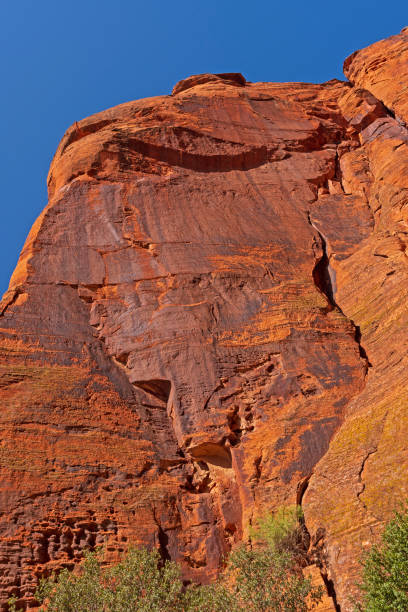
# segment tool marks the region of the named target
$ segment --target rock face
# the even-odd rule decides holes
[[[197,75],[177,84],[171,95],[127,103],[74,124],[64,135],[49,172],[49,203],[31,230],[0,308],[1,487],[0,491],[1,611],[11,593],[18,593],[25,608],[35,606],[32,595],[38,577],[52,569],[79,563],[84,549],[106,542],[110,561],[132,544],[158,547],[163,557],[181,562],[186,578],[206,582],[215,576],[223,557],[234,543],[246,536],[248,526],[258,514],[284,504],[302,503],[311,539],[312,554],[342,610],[349,610],[362,545],[371,544],[399,499],[407,496],[406,472],[408,465],[406,403],[408,319],[406,307],[408,222],[408,110],[404,91],[408,86],[408,35],[407,31],[352,55],[344,66],[349,82],[333,81],[320,85],[297,83],[247,83],[241,74]]]

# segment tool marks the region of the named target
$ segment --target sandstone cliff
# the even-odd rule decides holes
[[[207,581],[215,576],[222,558],[260,512],[297,501],[303,505],[314,558],[341,610],[349,610],[362,547],[372,543],[397,502],[407,495],[406,473],[408,461],[406,403],[408,319],[406,307],[408,224],[408,31],[355,53],[344,63],[348,83],[335,80],[319,85],[299,83],[247,83],[240,74],[200,75],[178,82],[171,95],[127,103],[75,123],[64,136],[49,171],[49,203],[32,228],[0,308],[0,517],[1,611],[10,593],[17,593],[30,608],[37,578],[45,571],[79,562],[84,548],[105,542],[112,560],[132,543],[158,547],[163,557],[180,561],[188,579]]]

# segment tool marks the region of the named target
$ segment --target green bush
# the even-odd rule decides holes
[[[309,579],[304,578],[296,559],[300,513],[297,508],[279,510],[274,516],[261,519],[252,531],[252,544],[242,544],[230,554],[224,571],[217,582],[213,585],[184,587],[179,568],[174,562],[162,563],[159,554],[155,551],[132,549],[121,562],[110,568],[103,568],[99,553],[87,552],[80,572],[71,573],[66,568],[56,576],[41,580],[36,595],[42,611],[53,612],[268,612],[306,612],[321,599],[322,589],[313,588]],[[16,611],[15,599],[10,601],[10,611]]]
[[[246,546],[242,546],[230,555],[229,561],[226,572],[227,582],[234,584],[233,590],[236,607],[231,609],[245,612],[305,612],[310,609],[321,600],[322,589],[313,587],[309,579],[304,578],[294,560],[293,555],[289,552],[280,552],[266,547],[252,550]]]
[[[406,504],[400,511],[395,512],[393,517],[386,526],[379,544],[373,546],[363,560],[362,582],[359,586],[362,593],[361,603],[357,604],[357,609],[366,612],[406,612],[408,608],[408,505]]]
[[[65,569],[60,572],[57,578],[53,577],[41,581],[35,597],[42,603],[46,603],[46,607],[41,609],[50,612],[127,612],[134,609],[140,612],[179,612],[182,608],[184,597],[179,567],[174,563],[167,562],[160,568],[159,552],[133,548],[119,564],[103,570],[97,553],[86,552],[81,574],[74,574]]]
[[[309,579],[304,578],[299,567],[299,560],[305,553],[304,529],[302,523],[303,515],[300,506],[279,507],[276,512],[260,518],[250,532],[253,545],[242,545],[231,553],[225,574],[231,584],[231,578],[235,577],[234,595],[239,609],[254,612],[267,612],[271,611],[288,612],[300,612],[310,609],[322,599],[322,589],[313,587]]]
[[[278,508],[275,513],[266,515],[258,519],[254,527],[250,529],[250,534],[253,540],[258,543],[278,552],[289,552],[297,556],[302,552],[306,545],[304,540],[305,534],[302,522],[303,518],[303,514],[301,506],[295,506],[282,507]]]

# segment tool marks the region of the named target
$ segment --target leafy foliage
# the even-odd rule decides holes
[[[247,546],[242,546],[231,554],[227,568],[227,575],[234,584],[234,597],[237,607],[231,609],[240,611],[257,612],[305,612],[320,600],[322,595],[321,589],[312,586],[310,580],[305,578],[294,562],[293,556],[288,552],[280,552],[267,548],[251,550]]]
[[[303,515],[300,506],[279,507],[274,514],[268,514],[260,518],[251,532],[253,547],[243,545],[231,554],[226,570],[227,576],[235,576],[235,597],[240,605],[239,610],[266,612],[272,611],[291,612],[307,610],[320,601],[322,596],[322,589],[313,587],[309,579],[304,578],[299,568],[299,560],[305,552],[304,529],[301,522]]]
[[[268,514],[260,518],[251,530],[251,536],[258,544],[262,544],[277,552],[290,552],[297,556],[305,549],[304,530],[301,522],[303,518],[303,513],[300,506],[279,507],[274,514]]]
[[[408,503],[401,510],[394,513],[394,517],[386,526],[382,535],[381,541],[378,545],[374,545],[363,560],[363,573],[362,582],[359,586],[362,592],[362,602],[357,605],[357,609],[366,612],[406,612],[408,608]]]
[[[14,595],[8,599],[8,611],[11,612],[17,612],[17,610],[16,605],[18,601],[17,597],[15,597]]]
[[[225,570],[217,582],[211,585],[184,587],[179,568],[173,561],[162,563],[158,552],[144,549],[132,549],[121,562],[110,568],[103,568],[99,553],[87,552],[80,573],[72,573],[65,569],[55,576],[41,581],[35,597],[42,605],[41,610],[49,612],[129,612],[133,610],[141,612],[304,612],[311,609],[321,598],[322,590],[313,587],[309,579],[304,578],[296,559],[296,547],[299,543],[299,510],[294,508],[280,510],[272,517],[264,517],[252,531],[252,544],[242,544],[230,554]],[[16,600],[10,600],[10,612],[16,612]]]
[[[131,609],[136,609],[140,612],[177,612],[182,609],[183,595],[183,587],[178,566],[174,563],[166,562],[163,567],[159,568],[160,557],[157,551],[150,552],[145,549],[132,549],[122,561],[113,567],[103,570],[97,553],[86,553],[81,574],[74,574],[65,569],[57,577],[41,581],[35,597],[41,602],[48,602],[46,608],[47,612],[127,612]]]

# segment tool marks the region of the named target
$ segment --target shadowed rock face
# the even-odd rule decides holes
[[[316,560],[343,610],[348,610],[361,546],[372,542],[398,499],[406,496],[406,335],[408,139],[406,108],[400,94],[408,58],[408,34],[404,32],[353,55],[345,64],[350,83],[335,80],[321,85],[249,83],[239,74],[199,75],[178,83],[172,95],[126,103],[74,124],[64,135],[49,172],[49,204],[33,226],[0,309],[1,486],[0,491],[1,607],[12,593],[18,593],[25,607],[34,606],[32,595],[38,576],[62,566],[74,567],[86,549],[107,542],[107,559],[112,561],[131,544],[158,547],[163,557],[181,562],[186,578],[206,582],[214,577],[225,554],[259,514],[283,504],[302,502]]]

